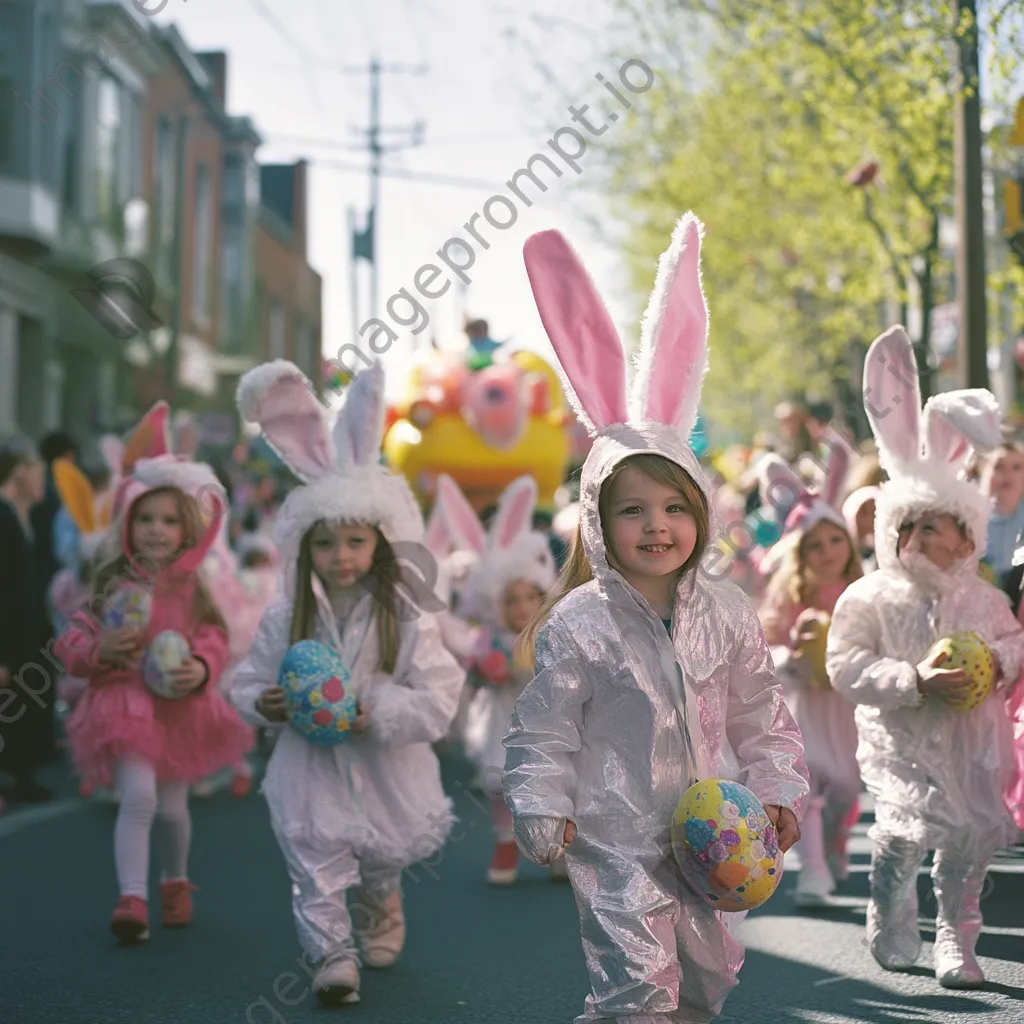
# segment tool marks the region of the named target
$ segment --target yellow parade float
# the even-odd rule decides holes
[[[418,352],[398,397],[388,410],[383,451],[388,464],[407,479],[420,501],[428,508],[433,502],[437,477],[445,473],[454,479],[478,512],[496,503],[503,489],[516,478],[527,473],[535,478],[539,490],[538,509],[555,510],[555,493],[564,480],[571,453],[570,429],[575,421],[564,398],[558,376],[546,361],[531,351],[482,350],[473,346],[462,352],[431,349]]]

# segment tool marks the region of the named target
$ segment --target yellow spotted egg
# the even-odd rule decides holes
[[[969,677],[969,685],[955,695],[951,694],[943,698],[953,710],[964,712],[973,710],[982,704],[989,694],[995,681],[995,659],[989,647],[977,633],[964,631],[954,633],[936,642],[929,650],[924,659],[929,665],[940,654],[947,655],[940,667],[947,669],[963,668]]]

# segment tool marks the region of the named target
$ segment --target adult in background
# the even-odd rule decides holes
[[[43,802],[52,798],[52,792],[37,781],[34,772],[54,755],[53,712],[56,688],[32,668],[24,677],[25,689],[17,684],[24,664],[42,662],[46,672],[55,675],[56,669],[40,652],[49,642],[49,628],[30,512],[44,498],[45,470],[43,462],[30,440],[17,438],[0,445],[0,634],[0,770],[15,777],[14,800],[26,802]]]

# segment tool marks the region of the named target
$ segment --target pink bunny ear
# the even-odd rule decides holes
[[[965,460],[971,448],[984,452],[996,448],[1001,440],[1001,415],[997,400],[989,391],[982,389],[970,389],[943,393],[932,397],[925,406],[924,419],[926,428],[928,461],[935,463],[946,463],[952,468]]]
[[[807,489],[803,480],[782,458],[775,454],[769,454],[764,457],[757,466],[759,485],[759,491],[763,504],[784,515],[794,506]]]
[[[707,369],[708,312],[701,284],[700,265],[701,224],[693,213],[687,213],[676,225],[670,246],[660,259],[655,286],[642,322],[637,374],[632,387],[631,414],[634,421],[652,421],[676,427],[687,438],[696,422],[703,377]]]
[[[171,450],[168,426],[170,410],[168,404],[162,400],[155,403],[144,415],[125,441],[121,458],[121,470],[123,474],[128,475],[137,461],[142,458],[155,458],[169,454]]]
[[[626,423],[628,416],[625,388],[626,366],[622,346],[608,312],[580,260],[560,233],[550,229],[531,236],[524,245],[524,260],[540,316],[568,383],[566,394],[582,425],[593,435],[615,423]]]
[[[358,374],[346,390],[345,401],[336,421],[333,434],[339,467],[343,468],[348,465],[367,466],[379,462],[383,433],[383,427],[385,416],[384,371],[378,360],[372,366]]]
[[[446,558],[452,553],[453,543],[447,525],[440,500],[436,500],[425,527],[424,542],[425,547],[439,560]]]
[[[438,477],[435,512],[439,512],[445,522],[448,534],[457,550],[472,551],[481,556],[487,549],[487,536],[477,515],[459,487],[450,476],[443,474]]]
[[[308,379],[294,364],[281,359],[261,365],[246,373],[238,383],[237,404],[243,419],[260,425],[268,442],[301,479],[308,482],[323,477],[333,468],[333,452],[324,417],[324,411]]]
[[[870,347],[865,360],[863,397],[866,412],[877,441],[880,463],[890,474],[917,463],[922,454],[920,389],[916,359],[911,342],[902,326],[894,326],[877,338]]]
[[[498,508],[489,531],[492,548],[503,549],[510,547],[520,536],[530,531],[538,493],[537,485],[532,476],[523,476],[512,482],[501,495]]]
[[[852,462],[852,453],[849,447],[841,437],[833,431],[828,438],[829,451],[822,497],[829,505],[838,510],[845,495],[845,490]]]

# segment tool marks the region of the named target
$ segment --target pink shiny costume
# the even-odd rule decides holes
[[[1014,748],[1014,768],[1012,777],[1006,788],[1005,797],[1007,806],[1018,828],[1024,831],[1024,670],[1007,700],[1007,709],[1012,723]],[[1018,620],[1024,623],[1024,601],[1018,609]]]
[[[809,788],[799,733],[785,704],[764,636],[749,600],[735,585],[690,569],[678,585],[671,637],[645,600],[607,562],[597,505],[601,484],[621,459],[642,452],[660,453],[683,467],[700,484],[704,478],[696,459],[674,430],[658,424],[612,427],[596,439],[582,474],[581,505],[582,538],[596,578],[568,595],[556,606],[537,643],[536,675],[516,704],[506,739],[505,795],[514,813],[517,837],[526,855],[544,861],[559,844],[566,819],[575,821],[579,836],[564,854],[576,897],[592,990],[579,1021],[651,1019],[698,1024],[714,1019],[736,981],[745,953],[723,923],[723,918],[683,883],[670,850],[669,828],[678,799],[694,777],[730,777],[749,787],[763,803],[787,806],[800,813]],[[688,720],[696,756],[690,758],[679,721]]]
[[[851,812],[857,803],[861,787],[859,766],[856,759],[858,740],[854,705],[831,689],[815,689],[810,686],[808,661],[794,658],[792,631],[800,614],[810,607],[830,613],[848,584],[841,582],[819,589],[812,605],[796,605],[778,592],[771,591],[760,611],[761,622],[775,662],[787,704],[797,723],[803,739],[805,761],[811,777],[811,798],[802,826],[803,837],[798,847],[804,871],[810,871],[829,882],[827,856],[832,855],[837,868],[845,849]]]
[[[219,525],[214,519],[201,542],[162,570],[151,582],[152,610],[145,632],[145,643],[164,630],[176,630],[187,639],[195,656],[206,663],[210,677],[204,688],[180,700],[158,699],[143,683],[139,666],[117,669],[99,661],[100,626],[85,610],[75,613],[54,646],[69,674],[88,678],[90,685],[67,723],[68,741],[75,767],[87,783],[108,787],[114,785],[113,770],[115,762],[138,758],[155,766],[157,781],[195,782],[237,761],[252,747],[251,731],[217,690],[217,683],[228,657],[228,636],[222,628],[193,622],[192,609],[198,580],[197,571]],[[138,487],[125,503],[122,542],[126,551],[130,507],[148,491]]]
[[[713,507],[709,484],[688,441],[696,420],[707,356],[707,310],[700,282],[700,222],[689,213],[677,223],[643,321],[640,348],[628,396],[626,354],[608,313],[579,259],[559,233],[548,230],[528,239],[523,255],[542,320],[568,383],[567,397],[594,440],[580,476],[580,538],[594,577],[557,603],[536,640],[535,677],[517,701],[504,742],[507,753],[503,782],[519,846],[528,857],[543,865],[564,854],[577,905],[591,988],[579,1024],[608,1019],[620,1024],[705,1024],[719,1014],[743,961],[743,950],[717,911],[685,885],[671,850],[670,827],[679,798],[695,779],[732,778],[749,787],[763,803],[787,806],[799,817],[809,788],[799,733],[785,703],[754,607],[714,561],[687,569],[676,585],[670,633],[652,607],[608,562],[599,508],[600,488],[621,461],[635,455],[658,455],[682,468],[701,489],[708,510]],[[564,846],[564,828],[570,818],[579,829],[575,841]],[[706,552],[713,555],[714,523]]]

